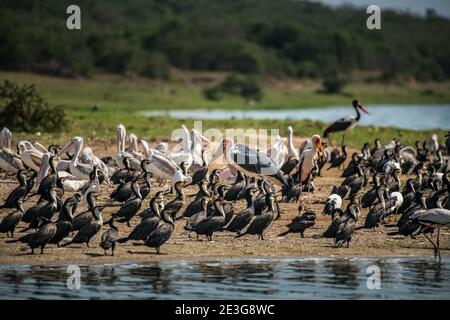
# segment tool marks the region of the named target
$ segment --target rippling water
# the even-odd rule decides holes
[[[370,115],[363,114],[359,124],[363,125],[369,125],[400,128],[415,130],[450,129],[450,105],[369,105]],[[292,120],[300,120],[305,119],[316,120],[324,122],[332,122],[343,117],[354,115],[354,111],[352,107],[344,106],[335,106],[337,107],[290,110],[277,109],[275,110],[247,110],[243,111],[237,110],[179,110],[157,111],[146,111],[142,113],[148,116],[159,116],[163,115],[175,118],[188,119],[265,119]]]
[[[440,264],[434,262],[433,258],[386,258],[312,259],[246,260],[226,260],[207,262],[183,261],[169,261],[144,264],[130,264],[87,266],[81,266],[81,286],[79,290],[68,290],[66,282],[68,277],[67,266],[0,266],[0,296],[4,299],[197,299],[399,299],[450,299],[450,258],[444,258]],[[381,288],[369,290],[367,286],[368,277],[372,275],[367,268],[374,265],[379,268]]]

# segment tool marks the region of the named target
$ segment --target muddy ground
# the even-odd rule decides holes
[[[223,232],[216,233],[212,242],[188,237],[183,228],[185,220],[177,220],[174,235],[161,249],[161,254],[156,254],[154,249],[130,244],[117,246],[115,256],[105,256],[103,251],[99,246],[100,236],[108,227],[107,225],[93,238],[89,249],[84,245],[73,245],[63,248],[58,248],[54,245],[48,245],[42,255],[38,253],[31,255],[30,250],[20,243],[8,244],[6,234],[0,234],[0,264],[62,264],[70,262],[92,264],[127,262],[145,262],[169,259],[194,259],[198,260],[228,258],[266,258],[295,257],[338,257],[361,256],[433,256],[432,245],[422,236],[413,240],[409,238],[388,236],[386,233],[395,229],[382,226],[375,230],[357,230],[349,248],[334,248],[332,239],[316,239],[312,236],[321,234],[330,224],[330,217],[322,215],[323,204],[333,186],[343,181],[338,170],[323,170],[323,177],[317,177],[315,181],[316,190],[313,194],[305,195],[302,201],[316,212],[317,218],[315,226],[307,230],[303,239],[297,234],[290,234],[282,238],[276,235],[285,230],[290,220],[298,214],[298,204],[279,204],[283,213],[280,219],[273,222],[265,232],[265,240],[258,240],[256,236],[246,236],[236,239],[234,234]],[[3,177],[0,182],[0,197],[2,201],[17,184],[13,177],[9,178]],[[102,156],[114,154],[115,144],[102,142],[91,146],[96,154]],[[450,232],[444,229],[441,233],[441,255],[450,256]],[[139,221],[138,216],[132,220],[132,228],[128,227],[124,224],[119,224],[119,236],[126,236]],[[108,208],[103,211],[103,217],[106,221],[116,209]],[[363,224],[368,210],[362,208],[362,214],[357,225]],[[104,188],[100,196],[106,199],[113,189]],[[235,213],[244,208],[245,204],[242,200],[235,205]],[[24,204],[25,209],[32,206],[37,199],[33,197]],[[186,191],[187,196],[196,193],[197,187],[190,187]],[[25,225],[21,223],[16,231],[15,237],[22,235],[21,230]],[[12,210],[3,209],[0,213],[0,219]],[[81,212],[86,206],[85,200],[76,211]],[[147,198],[141,210],[147,208],[149,203]],[[346,200],[343,206],[348,205]]]

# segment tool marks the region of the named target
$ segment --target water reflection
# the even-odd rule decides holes
[[[125,299],[129,298],[146,299],[200,299],[204,298],[223,299],[301,299],[313,298],[356,299],[376,298],[395,299],[415,298],[420,299],[450,299],[450,258],[444,258],[441,264],[434,263],[433,259],[406,258],[395,258],[373,259],[353,258],[355,259],[291,259],[269,260],[230,260],[206,262],[173,261],[169,262],[160,262],[138,265],[134,264],[90,266],[81,266],[81,289],[73,291],[68,289],[66,285],[67,277],[66,266],[0,266],[0,296],[5,299]],[[381,290],[368,290],[367,285],[367,266],[375,265],[380,268]]]

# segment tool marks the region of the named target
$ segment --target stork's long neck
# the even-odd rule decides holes
[[[354,108],[356,112],[356,121],[359,121],[361,116],[361,114],[358,108],[355,106]]]

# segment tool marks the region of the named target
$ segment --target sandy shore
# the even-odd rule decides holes
[[[316,178],[315,183],[317,189],[313,194],[304,197],[303,201],[317,213],[316,226],[307,230],[303,239],[293,234],[282,237],[277,236],[297,213],[298,204],[279,204],[283,213],[280,219],[273,222],[266,231],[264,241],[258,240],[256,236],[246,236],[235,240],[234,234],[223,232],[215,233],[213,242],[191,238],[183,230],[184,220],[177,221],[174,235],[161,249],[162,254],[156,255],[154,249],[130,244],[118,245],[115,256],[105,256],[99,245],[100,237],[106,226],[93,238],[89,249],[84,245],[73,245],[63,248],[58,248],[54,245],[48,245],[45,249],[45,254],[29,254],[29,249],[23,250],[24,244],[6,244],[6,234],[0,234],[0,264],[53,264],[76,263],[96,264],[128,262],[146,262],[173,259],[190,259],[201,260],[229,258],[334,257],[369,256],[431,256],[433,252],[430,243],[422,236],[414,240],[402,237],[390,237],[385,233],[394,229],[382,226],[375,230],[358,230],[353,237],[350,248],[333,248],[331,239],[314,239],[313,235],[321,234],[330,224],[330,217],[322,215],[323,204],[333,185],[339,184],[342,179],[338,171],[334,169],[329,171],[323,170],[323,177]],[[441,255],[450,256],[450,230],[442,230],[441,235]],[[17,185],[14,179],[1,179],[0,199],[4,199],[9,192]],[[119,236],[126,236],[139,221],[137,217],[132,220],[132,228],[128,227],[124,224],[119,224]],[[103,145],[93,149],[100,154],[112,154],[113,146]],[[111,213],[118,209],[108,208],[103,211],[104,220],[108,219]],[[368,210],[362,208],[362,214],[357,225],[363,224]],[[187,196],[196,193],[196,187],[191,187],[186,190]],[[25,224],[20,224],[14,236],[20,236]],[[24,205],[25,209],[32,206],[37,199],[33,198]],[[102,198],[106,198],[113,189],[103,189]],[[245,206],[243,201],[235,206],[236,213]],[[11,210],[0,210],[1,219]],[[84,201],[76,212],[80,212],[87,206]],[[148,205],[148,198],[143,205],[143,211]]]

